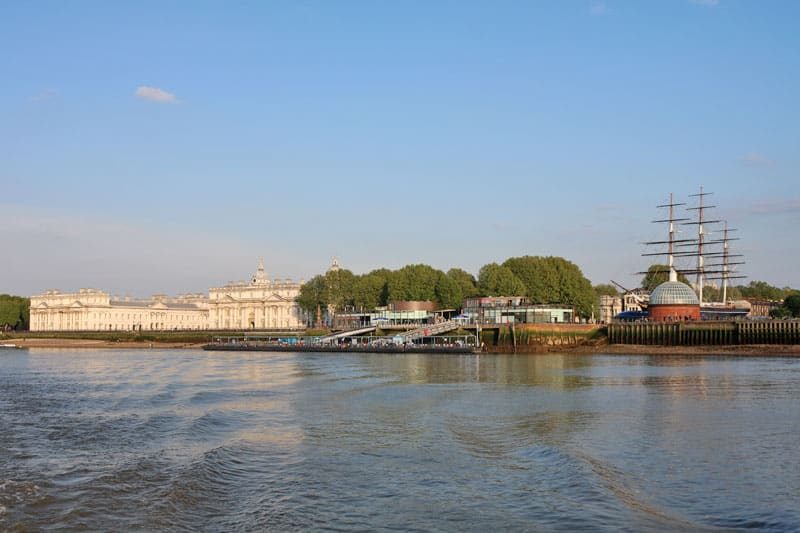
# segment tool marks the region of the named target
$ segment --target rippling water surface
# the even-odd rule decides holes
[[[114,530],[392,529],[449,530],[700,529],[750,528],[800,530],[800,360],[773,358],[680,358],[637,356],[465,356],[358,354],[219,353],[195,351],[30,350],[0,353],[0,530],[65,529]]]

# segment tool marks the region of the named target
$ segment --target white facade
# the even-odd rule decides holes
[[[270,280],[264,270],[263,263],[259,263],[257,271],[249,283],[244,282],[230,283],[222,287],[209,289],[209,328],[214,330],[275,329],[297,329],[307,327],[307,314],[299,307],[297,301],[300,291],[301,284],[288,280]]]
[[[626,292],[623,296],[623,311],[641,311],[646,310],[650,295],[645,289],[636,289]]]
[[[610,323],[615,316],[623,311],[623,299],[621,296],[601,295],[599,301],[600,316],[599,318],[602,323]]]
[[[53,289],[30,298],[30,331],[132,331],[189,330],[300,329],[307,325],[307,317],[297,303],[301,285],[290,280],[269,280],[260,262],[257,272],[250,282],[231,283],[222,287],[209,289],[209,296],[198,294],[170,298],[158,294],[148,300],[114,299],[106,292],[96,289],[81,289],[77,292],[65,293]]]
[[[75,293],[62,293],[57,290],[46,291],[44,294],[31,297],[30,310],[30,331],[142,331],[165,330],[196,330],[205,328],[208,321],[208,299],[202,295],[188,295],[174,298],[158,295],[149,300],[112,300],[108,293],[95,289],[82,289]]]

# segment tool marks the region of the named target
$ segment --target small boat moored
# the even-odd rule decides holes
[[[27,349],[26,347],[15,345],[17,344],[9,343],[0,343],[0,349],[6,350],[7,349]]]

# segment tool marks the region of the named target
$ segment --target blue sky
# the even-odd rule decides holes
[[[332,256],[357,273],[421,262],[443,269],[459,265],[476,274],[481,265],[519,255],[560,255],[577,263],[595,284],[613,279],[634,285],[647,263],[640,242],[662,235],[649,221],[671,191],[682,200],[702,186],[715,193],[716,215],[740,230],[736,249],[746,255],[745,273],[751,278],[800,288],[800,252],[795,239],[800,220],[800,33],[800,3],[789,1],[679,0],[644,2],[599,2],[365,2],[5,2],[0,9],[0,223],[5,229],[0,292],[32,294],[53,286],[66,290],[92,285],[122,294],[195,291],[248,276],[261,256],[273,277],[307,278],[325,270]]]

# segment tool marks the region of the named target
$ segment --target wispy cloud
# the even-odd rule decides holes
[[[589,12],[593,15],[597,15],[597,16],[606,14],[610,10],[604,2],[595,2],[590,6]]]
[[[57,97],[58,93],[55,89],[44,89],[35,95],[29,98],[29,102],[44,102],[52,100]]]
[[[773,161],[762,155],[758,153],[754,152],[750,152],[737,158],[740,163],[751,166],[766,166],[771,165]]]
[[[144,86],[140,86],[135,90],[135,95],[139,98],[150,101],[160,103],[174,103],[178,101],[175,95],[160,88]]]
[[[715,7],[720,4],[720,0],[688,0],[693,4],[698,5],[706,7]]]

